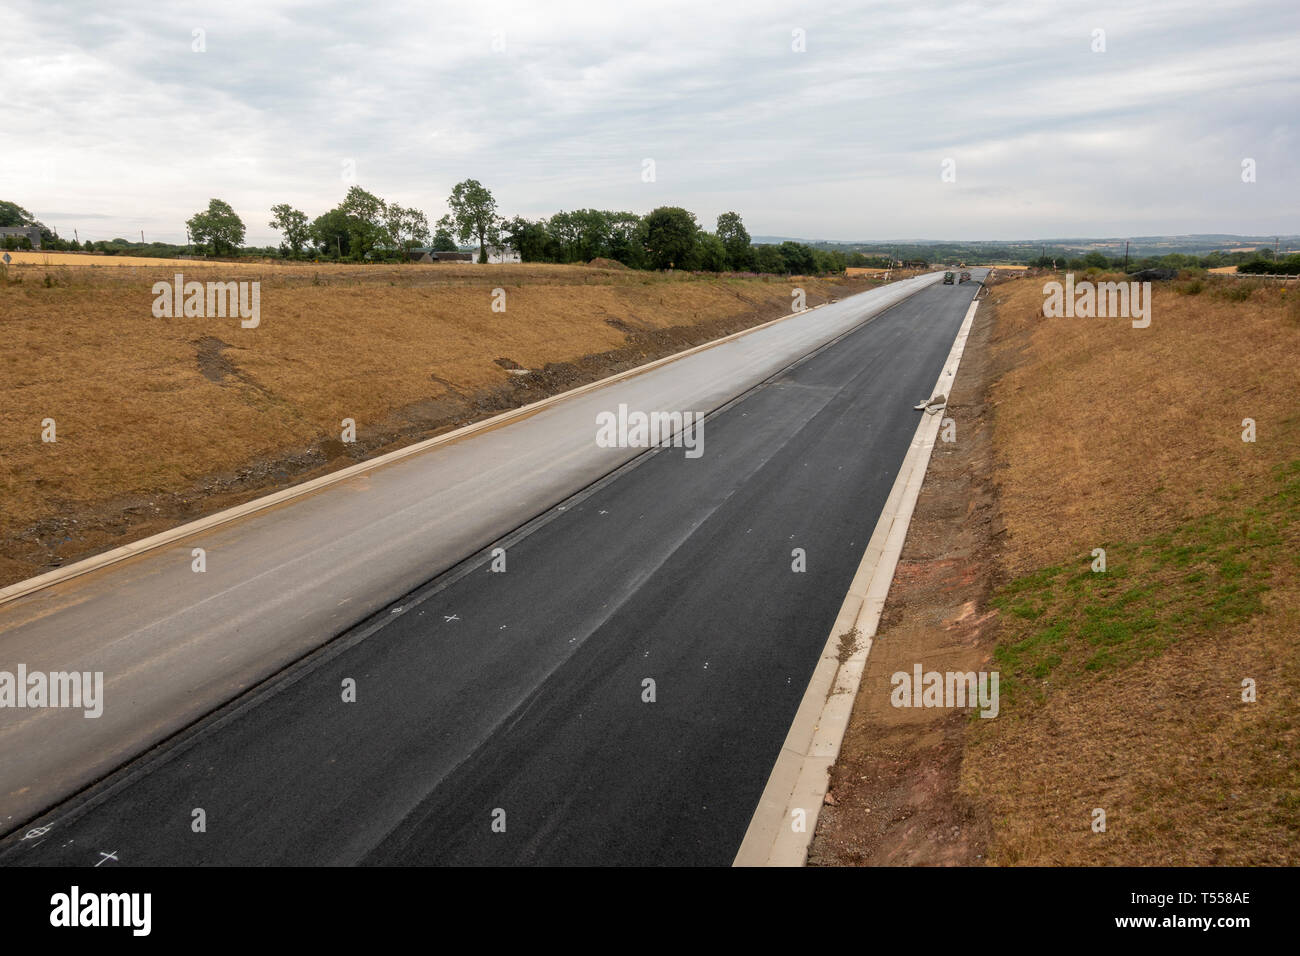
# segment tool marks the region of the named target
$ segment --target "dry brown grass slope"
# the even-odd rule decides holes
[[[1002,616],[995,664],[1003,674],[1003,714],[993,721],[972,720],[962,765],[962,788],[992,819],[991,862],[1018,864],[1295,864],[1300,861],[1300,513],[1300,407],[1295,380],[1300,328],[1296,291],[1228,280],[1158,286],[1150,329],[1134,329],[1123,319],[1044,319],[1042,277],[997,286],[998,361],[1012,368],[992,388],[1001,513],[1007,531],[1001,551],[1005,583],[993,599]],[[1093,548],[1107,549],[1107,571],[1099,575],[1090,568]],[[1241,440],[1246,418],[1256,421],[1257,441]],[[1258,701],[1243,702],[1245,680],[1256,682]],[[1106,832],[1093,831],[1093,812],[1106,811]]]
[[[1134,330],[1127,319],[1045,319],[1042,276],[997,283],[977,319],[947,413],[956,421],[957,443],[936,447],[831,784],[835,802],[822,815],[809,861],[820,865],[977,864],[1295,864],[1300,861],[1300,463],[1300,406],[1294,384],[1300,316],[1297,291],[1250,281],[1189,279],[1157,286],[1151,328]],[[889,705],[890,675],[920,662],[926,670],[996,670],[1001,676],[1000,714],[988,721],[957,709],[902,710]],[[1092,549],[1107,551],[1107,570],[1092,572]],[[1256,420],[1257,441],[1242,442],[1244,418]],[[1243,701],[1245,680],[1254,681],[1258,700]],[[1105,832],[1092,829],[1097,808],[1106,813]]]
[[[428,266],[242,265],[191,272],[190,279],[261,281],[260,326],[244,329],[237,318],[154,318],[152,285],[192,266],[180,260],[163,266],[103,268],[13,266],[0,286],[0,483],[0,583],[7,583],[364,457],[790,312],[792,282],[757,278],[713,278],[572,266]],[[811,305],[868,287],[867,281],[800,280]],[[346,448],[338,441],[344,417],[357,422],[358,444]],[[42,420],[55,419],[57,443],[42,443]],[[492,312],[493,288],[505,289],[506,312]],[[521,379],[505,371],[510,364],[546,372]]]

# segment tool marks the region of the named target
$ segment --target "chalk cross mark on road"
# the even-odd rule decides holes
[[[117,850],[107,853],[99,851],[100,855],[103,859],[99,860],[95,865],[96,868],[109,860],[118,861],[116,856]]]

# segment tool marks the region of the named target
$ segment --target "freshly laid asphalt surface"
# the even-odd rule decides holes
[[[692,460],[678,447],[652,451],[381,611],[376,616],[0,844],[0,865],[401,864],[730,864],[921,416],[912,406],[929,395],[978,285],[929,286],[711,415],[703,426],[703,456]],[[794,548],[806,552],[806,572],[792,571]],[[505,549],[505,571],[493,571],[494,547]],[[355,703],[342,700],[348,682],[355,681]],[[207,828],[194,832],[199,808]]]
[[[635,410],[713,411],[873,315],[940,279],[932,273],[889,284],[785,318],[682,356],[573,393],[471,432],[459,431],[398,460],[380,460],[289,502],[200,530],[121,562],[0,602],[0,671],[103,673],[103,714],[87,721],[75,708],[0,708],[0,834],[4,836],[235,698],[475,553],[637,457],[642,449],[596,443],[593,425],[598,414],[626,405]],[[193,547],[206,549],[206,571],[192,571]]]

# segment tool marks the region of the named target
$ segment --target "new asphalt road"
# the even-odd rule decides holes
[[[86,720],[74,709],[0,707],[0,834],[4,834],[188,725],[452,566],[635,457],[637,448],[600,446],[593,440],[595,415],[622,405],[641,410],[713,410],[815,348],[940,278],[931,274],[877,289],[796,315],[647,370],[520,412],[510,422],[461,431],[398,460],[385,460],[283,504],[197,532],[127,560],[5,601],[13,589],[0,590],[0,671],[103,673],[105,703],[101,717]],[[206,551],[206,571],[193,572],[192,548]]]
[[[624,404],[633,410],[713,410],[820,345],[939,278],[932,274],[888,286],[790,317],[666,363],[517,413],[510,421],[461,430],[394,461],[392,455],[283,504],[201,530],[113,565],[5,600],[15,589],[0,590],[0,673],[70,671],[104,675],[102,716],[87,720],[76,709],[0,707],[0,836],[88,785],[474,553],[634,458],[638,448],[601,446],[593,440],[595,416]],[[206,571],[192,571],[195,547],[206,551]]]
[[[699,458],[675,447],[627,454],[616,470],[440,575],[373,612],[365,621],[5,840],[0,857],[4,864],[144,864],[731,863],[919,418],[912,406],[928,395],[976,288],[931,284],[803,359],[708,416]],[[272,602],[308,617],[319,612],[293,591]],[[253,627],[260,611],[254,592],[242,612]],[[588,411],[582,440],[593,444],[595,424]],[[329,552],[332,543],[324,529],[316,546]]]

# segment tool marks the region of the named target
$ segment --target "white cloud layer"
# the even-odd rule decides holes
[[[453,183],[472,176],[492,188],[504,213],[537,216],[584,205],[645,212],[660,204],[685,205],[708,224],[724,209],[739,210],[752,234],[848,239],[1113,236],[1200,232],[1296,233],[1299,220],[1300,5],[1295,0],[1126,2],[925,3],[617,2],[370,3],[228,2],[205,4],[17,2],[6,4],[0,36],[0,198],[17,202],[66,236],[184,240],[184,221],[212,197],[226,198],[245,219],[250,243],[274,243],[269,206],[287,201],[316,216],[343,198],[342,164],[353,160],[361,186],[438,218]],[[1256,160],[1257,183],[1241,183],[1241,162]],[[657,182],[641,182],[642,159],[655,159]],[[941,182],[941,163],[955,160],[957,181]],[[806,52],[791,49],[796,29],[806,34]],[[1105,31],[1106,52],[1092,52],[1097,29]],[[206,51],[193,52],[195,30],[202,30]]]

